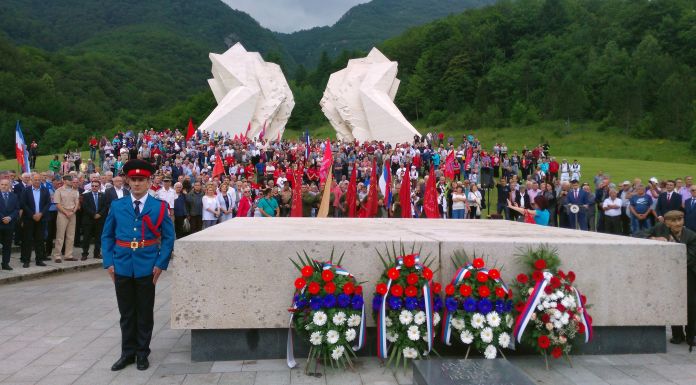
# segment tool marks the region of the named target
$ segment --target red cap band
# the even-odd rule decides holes
[[[139,169],[135,168],[137,169],[132,169],[128,171],[127,176],[130,177],[139,177],[148,178],[152,175],[150,171],[145,169]]]

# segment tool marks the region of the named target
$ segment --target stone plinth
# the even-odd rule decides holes
[[[293,280],[300,275],[288,259],[303,250],[316,259],[327,259],[334,248],[336,255],[345,252],[343,266],[364,282],[366,303],[371,303],[371,295],[382,266],[375,250],[384,251],[386,245],[403,242],[408,250],[413,244],[434,258],[435,281],[449,282],[455,272],[450,258],[454,251],[464,251],[470,255],[483,255],[503,266],[502,275],[509,283],[522,268],[515,259],[520,249],[546,244],[557,248],[562,259],[562,269],[576,271],[578,288],[589,298],[595,327],[608,327],[643,327],[654,332],[655,327],[686,323],[686,258],[684,245],[503,221],[481,220],[451,220],[397,219],[237,218],[176,241],[173,264],[172,329],[194,329],[193,340],[197,339],[195,330],[205,329],[209,339],[211,330],[273,329],[273,333],[288,325]],[[368,326],[374,326],[372,317],[368,315]],[[651,347],[663,346],[659,340]],[[276,355],[282,358],[284,350]]]

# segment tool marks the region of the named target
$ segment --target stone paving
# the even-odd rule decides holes
[[[102,265],[101,260],[93,258],[91,253],[86,261],[80,261],[82,248],[75,247],[73,253],[73,257],[79,261],[62,261],[62,263],[55,263],[52,259],[45,262],[47,266],[36,266],[33,253],[31,262],[29,268],[23,268],[20,260],[19,247],[15,246],[12,250],[10,265],[14,269],[10,271],[4,270],[0,270],[0,284],[4,284],[24,280],[41,278],[50,275],[58,273],[96,268]]]
[[[354,371],[328,373],[320,378],[305,376],[301,369],[289,370],[283,360],[243,361],[191,363],[190,358],[190,333],[169,328],[169,316],[171,275],[166,273],[158,285],[150,370],[140,372],[132,365],[120,372],[111,372],[110,367],[120,354],[120,335],[116,303],[112,285],[104,271],[96,269],[45,277],[41,279],[0,285],[0,384],[40,384],[52,385],[73,384],[90,385],[113,384],[135,385],[142,384],[212,384],[281,385],[285,384],[376,385],[411,384],[411,373],[383,371],[375,358],[360,358]],[[546,371],[541,357],[510,357],[511,361],[520,367],[540,384],[696,384],[696,353],[689,354],[685,345],[670,347],[667,354],[638,355],[575,356],[573,369],[564,361],[552,362],[551,371]]]

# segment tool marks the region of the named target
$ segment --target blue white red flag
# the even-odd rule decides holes
[[[392,200],[391,185],[391,170],[390,161],[385,161],[382,168],[382,172],[378,183],[381,191],[384,198],[386,207],[391,207]]]
[[[21,130],[20,122],[17,120],[16,129],[16,144],[15,146],[16,158],[20,166],[23,173],[30,172],[29,154],[24,137]]]

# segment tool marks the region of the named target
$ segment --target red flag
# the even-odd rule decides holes
[[[367,199],[365,206],[360,210],[359,217],[364,218],[373,218],[377,216],[378,210],[378,188],[379,190],[378,181],[376,175],[376,163],[374,159],[373,160],[372,169],[370,179],[370,183],[368,192]]]
[[[327,176],[333,162],[333,157],[331,149],[331,143],[329,139],[327,139],[324,151],[324,154],[322,162],[319,173],[320,177],[320,184],[323,184]]]
[[[399,196],[401,208],[402,218],[411,218],[411,201],[410,197],[411,189],[410,178],[407,172],[404,176],[399,192]]]
[[[448,179],[453,180],[455,175],[454,168],[454,151],[450,151],[447,156],[446,158],[445,165],[445,177]]]
[[[439,213],[438,204],[438,194],[436,188],[434,169],[432,165],[431,166],[428,179],[426,186],[424,197],[424,201],[423,206],[426,217],[431,219],[440,217]]]
[[[250,123],[249,121],[248,126],[245,132],[244,137],[244,138],[248,138],[248,135],[251,129],[251,121]]]
[[[224,170],[222,158],[220,155],[219,151],[216,150],[215,155],[215,164],[213,170],[213,175],[212,173],[213,178],[225,173]]]
[[[474,148],[470,147],[466,149],[465,164],[465,169],[468,170],[470,169],[470,163],[472,159],[473,155],[473,149]]]
[[[185,139],[186,137],[186,141],[188,141],[194,135],[196,130],[195,129],[192,119],[191,117],[188,124],[188,126],[187,133]]]
[[[301,192],[302,177],[297,175],[297,173],[293,172],[293,190],[291,212],[291,217],[302,217],[303,215],[302,190]]]
[[[234,141],[238,141],[239,139],[238,134],[235,134],[234,138],[233,139]]]
[[[263,141],[263,138],[265,134],[266,122],[265,120],[263,126],[262,130],[259,135],[259,140],[262,141]]]
[[[345,198],[348,209],[348,217],[352,218],[356,217],[356,210],[357,188],[357,183],[356,179],[357,175],[357,168],[354,164],[352,171],[351,176],[346,194],[346,198]]]

